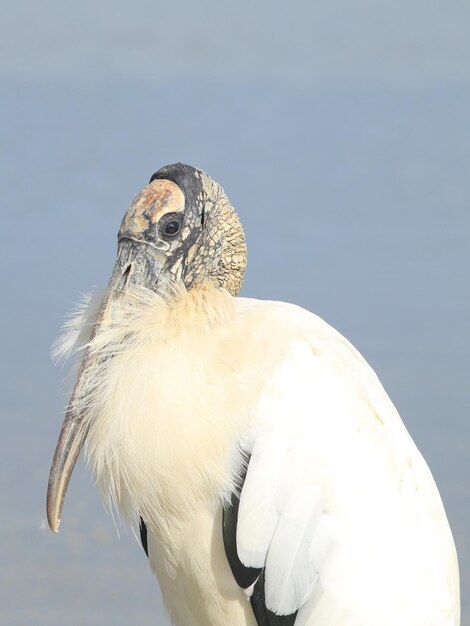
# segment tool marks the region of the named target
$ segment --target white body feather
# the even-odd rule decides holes
[[[269,610],[285,615],[299,610],[296,626],[457,626],[459,622],[458,568],[453,540],[436,486],[425,463],[373,371],[345,339],[318,317],[292,305],[236,298],[207,285],[178,293],[169,305],[150,292],[136,290],[123,309],[91,345],[96,355],[106,357],[92,374],[100,383],[92,387],[85,407],[90,429],[87,440],[87,453],[103,493],[134,522],[140,512],[148,526],[150,563],[159,580],[166,606],[176,626],[253,626],[255,622],[247,596],[235,583],[224,553],[221,518],[222,506],[234,488],[243,462],[241,446],[252,454],[241,498],[237,542],[242,563],[251,566],[266,566],[266,599]],[[93,313],[81,317],[80,328],[93,322]]]

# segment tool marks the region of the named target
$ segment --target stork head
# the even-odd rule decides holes
[[[246,264],[246,248],[244,234],[239,220],[222,188],[203,172],[186,164],[176,164],[161,168],[151,177],[150,182],[136,197],[125,214],[118,235],[118,249],[116,263],[91,336],[90,342],[99,334],[113,316],[129,289],[134,286],[150,289],[164,298],[170,297],[175,283],[189,289],[200,283],[209,281],[235,296],[241,287]],[[50,472],[47,499],[47,514],[51,530],[57,532],[66,491],[74,466],[87,435],[87,426],[83,416],[90,373],[96,369],[96,358],[88,348],[85,352],[60,434]]]

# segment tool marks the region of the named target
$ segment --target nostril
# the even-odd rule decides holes
[[[123,290],[126,286],[128,282],[130,276],[132,265],[130,262],[122,274],[118,288],[119,290]]]

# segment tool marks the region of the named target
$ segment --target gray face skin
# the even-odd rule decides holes
[[[124,216],[118,236],[118,254],[113,278],[117,281],[115,285],[111,279],[110,289],[116,288],[122,289],[128,284],[136,284],[161,292],[163,275],[173,282],[181,280],[189,287],[184,279],[188,261],[188,255],[202,235],[202,222],[201,215],[203,210],[201,202],[188,203],[182,191],[174,182],[163,179],[155,179],[139,193]]]
[[[243,231],[236,215],[221,187],[201,171],[182,163],[162,168],[152,176],[150,183],[137,196],[124,216],[118,236],[118,252],[114,269],[89,341],[94,339],[108,320],[112,319],[114,310],[132,284],[152,290],[165,298],[172,292],[172,284],[183,283],[188,290],[198,283],[208,281],[236,296],[241,285],[246,263],[246,249]],[[79,409],[89,373],[95,364],[88,348],[83,358],[58,441],[49,477],[47,507],[49,525],[54,532],[58,531],[62,507],[70,477],[87,434]]]

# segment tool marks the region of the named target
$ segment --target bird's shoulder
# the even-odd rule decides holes
[[[248,344],[256,346],[256,354],[262,354],[262,362],[269,362],[270,376],[264,389],[264,397],[275,391],[278,398],[283,389],[290,397],[290,404],[294,407],[294,392],[302,403],[307,399],[318,404],[322,398],[328,398],[328,403],[347,402],[350,411],[352,397],[368,402],[368,408],[383,413],[382,419],[396,419],[397,413],[376,374],[358,350],[339,332],[318,315],[294,304],[277,301],[258,300],[249,298],[235,298],[236,319]],[[314,389],[316,401],[312,396]]]
[[[318,315],[297,305],[280,301],[262,300],[238,297],[234,299],[236,316],[246,326],[255,325],[260,336],[269,335],[272,342],[279,343],[284,341],[301,343],[314,349],[313,355],[332,358],[336,355],[341,358],[348,356],[355,362],[367,367],[366,361],[348,340],[337,330]]]

